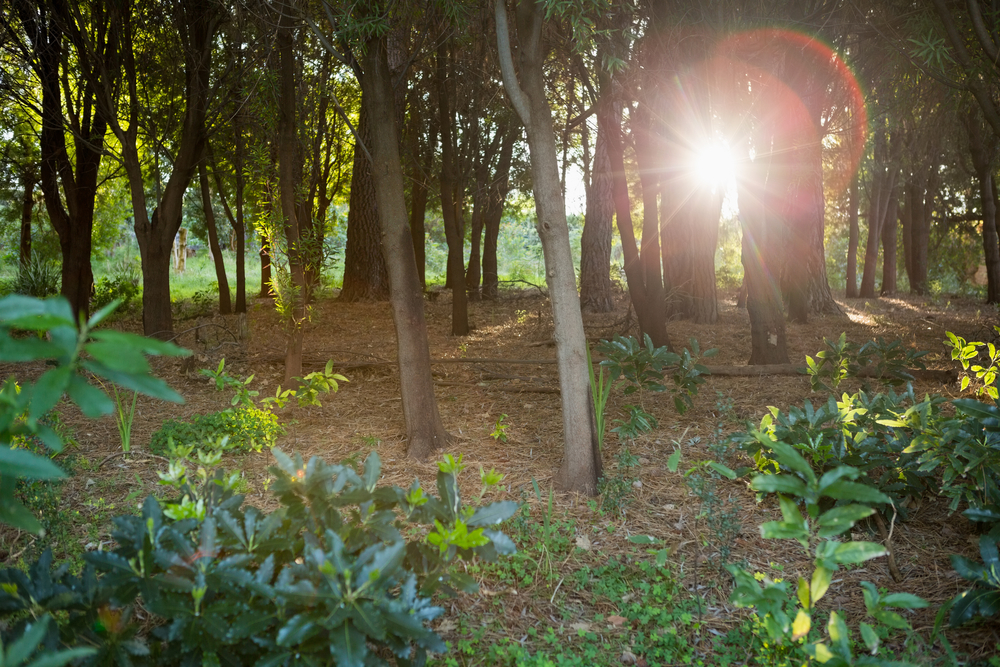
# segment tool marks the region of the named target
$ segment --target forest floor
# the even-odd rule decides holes
[[[465,456],[464,492],[468,498],[479,492],[479,466],[507,475],[494,497],[523,501],[523,510],[505,526],[521,551],[507,562],[470,569],[482,583],[479,593],[444,602],[448,612],[434,624],[454,649],[440,664],[663,664],[701,660],[706,664],[754,664],[746,614],[728,602],[732,578],[719,566],[728,547],[730,562],[744,562],[750,571],[791,580],[812,570],[810,559],[784,541],[762,540],[756,526],[780,516],[773,497],[758,503],[745,480],[718,480],[707,504],[693,494],[683,475],[692,462],[710,457],[708,447],[765,415],[767,408],[825,402],[826,396],[811,393],[805,376],[709,377],[685,415],[677,415],[668,394],[647,394],[642,402],[660,425],[627,447],[610,432],[605,441],[605,495],[594,499],[548,492],[561,458],[561,419],[549,302],[533,289],[504,292],[499,302],[469,302],[473,333],[460,339],[450,335],[450,298],[446,292],[426,304],[432,358],[456,361],[434,365],[438,405],[453,440],[446,451]],[[77,444],[71,451],[73,476],[47,501],[64,525],[41,540],[0,528],[0,564],[13,564],[49,546],[69,556],[110,544],[110,516],[132,510],[145,495],[157,491],[157,472],[166,469],[166,460],[148,453],[149,438],[166,420],[223,410],[230,400],[196,370],[215,367],[224,356],[228,373],[241,378],[254,374],[252,388],[271,396],[283,377],[283,334],[271,304],[256,300],[248,316],[249,340],[238,340],[235,318],[201,318],[175,322],[179,344],[195,351],[194,365],[175,359],[155,360],[156,371],[187,399],[181,406],[139,397],[131,455],[123,457],[114,419],[87,420],[64,404],[61,415]],[[287,408],[280,413],[288,432],[277,443],[282,450],[337,461],[378,449],[386,481],[406,487],[416,477],[429,482],[436,473],[435,463],[407,459],[397,374],[394,331],[388,304],[348,304],[326,299],[315,305],[305,342],[307,370],[318,370],[329,358],[348,366],[338,394],[321,397],[323,407]],[[884,557],[838,573],[825,605],[845,610],[853,629],[865,614],[859,581],[869,581],[892,592],[915,592],[932,605],[907,616],[922,637],[929,637],[937,607],[967,587],[949,565],[952,552],[979,559],[974,527],[939,498],[927,496],[910,508],[907,520],[893,523],[892,546],[902,581],[893,581]],[[997,309],[959,298],[901,297],[866,300],[838,298],[844,314],[788,325],[789,359],[800,364],[842,333],[858,345],[879,336],[927,352],[927,368],[953,368],[942,342],[948,330],[972,340],[989,340]],[[729,293],[721,297],[719,321],[711,326],[672,321],[667,328],[676,347],[695,336],[702,349],[718,348],[712,366],[743,366],[750,354],[748,315]],[[993,620],[947,633],[953,647],[975,661],[1000,654],[1000,621]],[[265,489],[272,457],[267,451],[243,455],[231,464],[244,474],[252,503],[266,507],[272,502]],[[615,313],[584,316],[588,337],[595,339],[636,332],[623,296]],[[651,535],[671,549],[667,567],[656,569],[646,548],[628,541],[631,535]],[[940,648],[901,643],[890,636],[888,646],[930,665]],[[614,390],[607,411],[609,426],[634,399]],[[914,392],[957,395],[958,387],[918,381]],[[679,447],[684,457],[678,472],[669,472],[666,459]],[[137,332],[140,322],[122,318],[114,325]],[[492,436],[500,423],[506,443]],[[0,376],[15,370],[0,366]]]

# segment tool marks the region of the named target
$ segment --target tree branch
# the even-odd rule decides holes
[[[530,108],[526,95],[520,87],[515,70],[510,45],[509,31],[505,0],[495,0],[495,16],[500,69],[505,88],[514,108],[525,126],[530,126]]]

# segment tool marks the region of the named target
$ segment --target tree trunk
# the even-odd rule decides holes
[[[484,220],[483,278],[482,295],[484,299],[495,300],[498,296],[498,274],[497,249],[499,230],[506,198],[509,192],[509,178],[514,144],[521,136],[521,128],[513,121],[508,121],[505,125],[505,131],[502,141],[498,165],[491,183]]]
[[[214,210],[211,201],[207,169],[203,162],[199,167],[199,174],[201,193],[209,239],[219,290],[219,312],[224,315],[232,313],[231,300],[225,266],[221,248],[219,244]]]
[[[910,285],[912,293],[923,295],[927,293],[928,285],[928,258],[930,229],[935,200],[939,181],[939,175],[936,165],[929,170],[925,185],[917,190],[911,220],[911,268]]]
[[[859,234],[859,219],[858,215],[859,197],[859,178],[856,174],[850,183],[849,200],[849,235],[847,256],[846,285],[845,291],[848,298],[854,298],[858,297],[857,272],[857,258]]]
[[[987,296],[986,303],[992,304],[1000,303],[1000,245],[996,225],[997,205],[993,185],[993,165],[996,149],[996,138],[985,138],[986,132],[976,114],[971,111],[966,114],[965,120],[969,143],[970,155],[978,178],[982,220],[982,235],[987,278]]]
[[[411,202],[409,224],[419,279],[422,288],[426,288],[426,238],[425,221],[428,198],[428,189],[426,181],[422,177],[414,180],[411,186]]]
[[[584,312],[600,313],[611,312],[614,308],[610,270],[612,239],[612,222],[614,214],[613,178],[608,150],[609,113],[597,113],[597,131],[590,180],[586,188],[586,200],[585,219],[581,240],[580,291],[581,307]],[[596,104],[603,106],[611,105],[610,91],[604,89]]]
[[[737,181],[739,211],[743,229],[742,244],[742,259],[747,287],[747,306],[751,328],[751,354],[748,365],[788,363],[785,323],[778,277],[785,241],[781,221],[775,213],[774,203],[784,192],[772,192],[776,187],[768,181],[775,176],[771,172],[771,141],[765,141],[757,150],[757,158],[744,166],[743,174]]]
[[[897,240],[899,187],[893,189],[890,196],[885,219],[882,226],[883,267],[881,292],[880,296],[891,296],[897,291]]]
[[[656,311],[662,315],[658,318],[654,315],[654,310],[648,306],[650,301],[644,280],[644,276],[631,218],[631,205],[624,163],[623,144],[621,128],[621,115],[617,105],[611,105],[608,121],[610,129],[608,140],[608,150],[612,174],[616,224],[621,239],[627,287],[637,316],[640,330],[643,334],[648,334],[656,346],[671,346],[666,331],[665,314],[662,308]]]
[[[22,194],[22,200],[19,245],[19,270],[23,271],[27,269],[31,260],[32,226],[31,222],[34,202],[34,191],[37,181],[34,170],[24,170],[21,176]]]
[[[663,322],[663,333],[665,333],[665,320],[666,316],[661,269],[659,206],[658,200],[660,181],[659,175],[663,162],[658,154],[662,147],[655,134],[650,113],[641,102],[633,126],[634,146],[639,172],[643,204],[642,233],[639,256],[645,290],[647,315],[654,322]],[[650,337],[656,347],[667,344],[650,333]]]
[[[360,77],[363,110],[369,118],[372,126],[371,139],[372,173],[390,285],[390,298],[396,332],[402,401],[408,439],[407,456],[423,460],[432,452],[447,443],[450,437],[445,430],[437,407],[431,371],[423,298],[414,257],[412,240],[407,225],[405,193],[394,109],[393,89],[389,71],[385,37],[369,39],[363,61],[363,72]]]
[[[517,5],[517,28],[520,82],[512,59],[504,0],[495,2],[496,28],[502,76],[506,90],[527,131],[539,236],[542,243],[554,324],[563,416],[564,458],[556,480],[563,489],[594,495],[602,472],[602,462],[595,430],[594,408],[589,385],[589,362],[566,219],[564,199],[561,194],[559,172],[551,114],[546,97],[543,68],[544,52],[542,42],[543,8],[531,0],[522,0]]]
[[[454,88],[447,83],[447,44],[441,43],[437,50],[435,86],[437,94],[441,143],[441,166],[439,178],[442,214],[448,250],[447,261],[447,286],[452,290],[452,335],[459,336],[469,335],[467,296],[464,275],[464,220],[460,210],[463,192],[457,185],[456,164],[458,160],[453,130],[456,120],[452,110],[452,93]]]
[[[361,145],[356,142],[355,146],[349,205],[344,263],[344,279],[339,299],[349,302],[362,301],[383,301],[389,298],[389,281],[382,243],[376,192],[370,164]],[[362,108],[359,115],[358,133],[364,145],[371,145],[372,139],[367,109],[362,99]]]
[[[859,294],[860,298],[874,298],[878,254],[883,224],[885,220],[891,194],[894,188],[899,170],[897,160],[901,143],[896,135],[887,141],[885,129],[876,130],[875,141],[875,153],[872,184],[869,204],[868,219],[869,226],[862,279]]]
[[[238,135],[237,139],[236,182],[236,210],[235,215],[229,204],[223,187],[223,183],[210,143],[207,148],[208,158],[216,185],[218,194],[227,218],[232,228],[232,237],[235,241],[236,267],[236,313],[246,313],[245,247],[245,224],[243,218],[243,206],[242,197],[243,183],[241,146],[241,139]],[[222,283],[220,281],[220,297]]]

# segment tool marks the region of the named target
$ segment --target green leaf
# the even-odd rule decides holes
[[[874,655],[878,649],[880,641],[878,636],[872,626],[863,622],[859,624],[862,637],[870,653]]]
[[[61,347],[44,340],[35,337],[19,338],[12,338],[4,337],[3,343],[0,347],[0,361],[9,362],[24,362],[42,359],[57,358],[65,352]]]
[[[167,385],[164,381],[146,374],[138,374],[126,373],[106,366],[91,360],[83,362],[83,367],[95,374],[111,381],[120,386],[143,394],[151,397],[182,404],[185,400],[174,390]]]
[[[41,534],[43,530],[41,525],[31,512],[18,501],[11,496],[5,496],[0,493],[0,524],[6,524],[19,529],[36,535]]]
[[[847,506],[835,507],[823,513],[817,520],[820,527],[819,536],[824,538],[838,535],[848,530],[857,522],[873,514],[876,510],[863,505],[852,504]]]
[[[0,321],[16,328],[35,330],[43,330],[58,326],[67,326],[75,328],[76,324],[68,301],[62,296],[44,300],[21,295],[11,295],[0,300]]]
[[[806,492],[806,485],[799,479],[790,475],[782,474],[776,474],[774,475],[759,475],[754,477],[751,481],[750,485],[753,490],[764,492],[775,492],[798,497],[804,496]]]
[[[295,646],[321,631],[322,629],[315,624],[310,615],[305,613],[298,614],[289,619],[279,630],[276,639],[278,646]]]
[[[330,631],[330,650],[335,659],[335,664],[339,667],[364,667],[364,659],[367,655],[366,636],[356,629],[349,621]]]
[[[872,487],[859,483],[842,480],[840,480],[824,488],[822,495],[836,499],[844,499],[867,503],[890,504],[891,500],[887,495]]]
[[[140,350],[134,347],[109,341],[99,341],[90,343],[85,346],[86,352],[94,359],[108,368],[130,374],[148,374],[150,370],[149,363]]]
[[[114,411],[115,406],[111,399],[102,391],[90,384],[81,376],[74,374],[70,377],[67,389],[67,393],[72,401],[76,404],[87,417],[97,418]]]
[[[813,606],[825,595],[830,586],[832,573],[826,568],[821,566],[815,569],[812,576],[810,584],[810,593]]]
[[[23,449],[11,449],[0,445],[0,469],[10,471],[16,471],[16,476],[28,479],[50,480],[67,477],[65,473],[49,459]]]
[[[517,511],[520,506],[516,501],[501,501],[492,503],[488,505],[477,508],[474,514],[467,522],[467,526],[488,526],[495,525],[511,517]]]
[[[667,464],[668,469],[671,473],[675,473],[677,471],[681,458],[681,451],[679,447],[668,457]]]
[[[180,347],[172,343],[130,333],[107,329],[103,329],[90,333],[93,339],[119,346],[123,349],[135,350],[148,355],[177,356],[191,356],[191,351]]]
[[[714,461],[708,461],[707,464],[711,468],[725,477],[732,480],[736,479],[737,475],[733,470],[722,464]]]
[[[763,538],[768,539],[801,539],[808,536],[808,532],[800,524],[792,524],[785,522],[772,521],[761,524],[759,528]]]
[[[647,545],[657,544],[660,541],[651,536],[647,535],[643,535],[631,535],[628,537],[628,541],[636,544]]]
[[[29,410],[29,416],[33,419],[38,419],[54,407],[61,397],[67,387],[72,369],[68,366],[61,366],[47,371],[31,386],[31,400]]]
[[[778,441],[772,441],[767,436],[762,434],[763,438],[761,444],[771,449],[780,464],[792,470],[799,472],[810,482],[815,482],[815,474],[808,462],[791,446],[785,443]]]
[[[483,534],[490,539],[493,546],[497,553],[501,555],[511,555],[517,552],[516,546],[512,539],[502,532],[493,530],[484,530]]]
[[[365,461],[362,479],[365,488],[370,492],[374,490],[377,484],[381,471],[381,461],[377,452],[372,451]]]
[[[853,541],[840,544],[834,549],[832,556],[833,560],[840,564],[850,564],[862,562],[885,555],[887,552],[886,548],[879,544],[868,542],[855,542]]]
[[[50,620],[49,616],[44,616],[37,621],[26,626],[24,633],[15,641],[9,647],[6,651],[5,667],[20,667],[37,648],[46,634]]]
[[[925,608],[929,606],[929,602],[916,595],[908,593],[893,593],[882,598],[882,602],[884,606],[910,609],[919,608]]]

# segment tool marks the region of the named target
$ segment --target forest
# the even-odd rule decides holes
[[[1000,9],[995,0],[704,0],[0,0],[0,608],[0,667],[407,665],[1000,665],[1000,225],[995,177],[1000,163]]]

